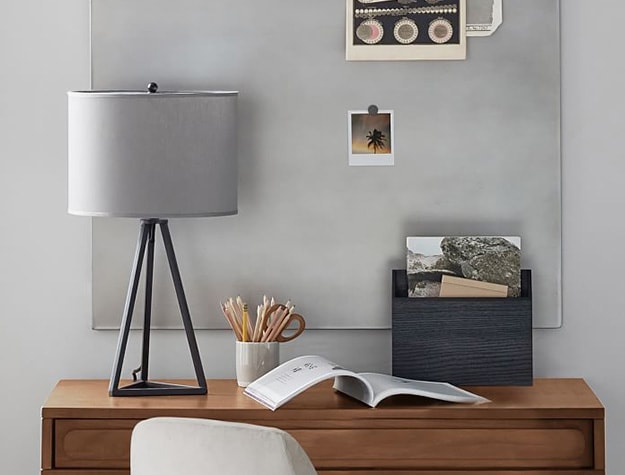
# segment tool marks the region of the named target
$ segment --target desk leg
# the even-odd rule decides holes
[[[597,470],[605,470],[605,425],[604,420],[596,419],[594,422],[594,468]]]
[[[42,471],[48,469],[52,469],[53,455],[53,444],[54,438],[53,429],[54,425],[52,419],[48,419],[42,418],[41,445],[41,465]]]

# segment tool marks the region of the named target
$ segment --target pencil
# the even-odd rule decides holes
[[[279,334],[278,329],[285,318],[289,315],[289,311],[287,307],[281,304],[280,304],[274,313],[274,317],[273,317],[270,325],[268,326],[264,341],[269,342],[275,341]]]
[[[248,309],[247,304],[243,304],[243,308],[242,327],[243,327],[242,334],[242,341],[247,343],[248,339],[248,322],[249,318],[248,313]]]
[[[257,305],[257,314],[255,324],[253,327],[252,339],[253,343],[258,341],[258,336],[260,329],[261,315],[262,309],[261,305]]]
[[[235,319],[231,314],[230,310],[228,308],[227,304],[221,304],[222,313],[223,313],[235,334],[236,339],[240,341],[242,337],[240,329]]]

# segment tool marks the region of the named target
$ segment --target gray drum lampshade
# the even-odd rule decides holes
[[[164,92],[118,91],[76,91],[68,93],[68,212],[75,215],[147,218],[199,217],[237,214],[237,92],[206,92],[202,91]]]

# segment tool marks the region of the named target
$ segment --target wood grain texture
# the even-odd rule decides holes
[[[316,421],[321,417],[319,411],[323,411],[323,419],[337,422],[374,419],[382,420],[395,419],[421,420],[430,418],[433,414],[440,419],[472,419],[476,420],[509,418],[524,419],[537,417],[558,419],[576,417],[596,419],[603,419],[603,406],[582,378],[536,378],[532,386],[462,386],[467,390],[476,392],[492,401],[488,404],[476,405],[451,404],[412,397],[391,399],[374,410],[359,402],[332,390],[330,381],[323,382],[306,390],[276,411],[270,411],[244,394],[232,379],[219,379],[209,380],[209,394],[204,396],[108,397],[108,380],[77,380],[69,379],[59,381],[42,407],[42,417],[55,419],[143,419],[160,415],[164,412],[174,416],[201,417],[220,415],[270,422],[299,420]],[[182,384],[189,384],[192,380],[178,380]]]
[[[417,472],[413,470],[384,470],[368,469],[362,470],[358,469],[356,470],[318,470],[318,475],[415,475],[416,472],[419,475],[476,475],[480,472],[473,470],[421,470]],[[489,470],[487,475],[604,475],[604,471],[592,470],[568,470],[564,471],[558,469],[554,470]],[[41,475],[130,475],[130,470],[42,470]]]
[[[64,468],[80,468],[84,467],[97,468],[116,468],[123,469],[129,467],[130,457],[129,449],[132,430],[139,420],[127,419],[61,419],[56,422],[55,437],[56,441],[55,448],[55,465]]]
[[[208,380],[209,394],[205,396],[181,396],[110,398],[107,393],[108,380],[64,380],[59,382],[42,408],[42,427],[49,429],[50,436],[42,435],[42,454],[51,454],[49,462],[42,458],[42,475],[128,475],[131,431],[137,422],[149,417],[162,416],[200,417],[243,422],[278,427],[288,431],[300,442],[321,474],[410,474],[462,475],[484,473],[504,475],[536,474],[541,475],[604,475],[604,409],[588,385],[582,379],[537,379],[532,386],[479,386],[466,388],[492,400],[482,406],[453,404],[416,397],[392,397],[374,410],[333,390],[328,380],[307,390],[276,411],[270,411],[245,396],[234,380]]]
[[[551,470],[488,470],[488,472],[481,472],[470,469],[464,470],[420,470],[417,472],[410,470],[351,470],[347,471],[339,470],[322,470],[318,471],[318,475],[415,475],[416,472],[418,475],[491,475],[603,475],[605,471],[583,469],[585,470],[567,470],[563,471],[559,469]]]
[[[350,469],[356,467],[365,468],[374,466],[385,469],[426,469],[459,467],[486,470],[497,468],[517,469],[544,468],[581,468],[592,466],[592,447],[587,446],[585,441],[592,437],[591,423],[564,423],[558,428],[537,426],[532,429],[519,429],[512,422],[505,428],[466,429],[460,420],[455,428],[439,429],[435,424],[423,429],[383,429],[295,430],[290,432],[301,444],[319,469],[336,468]],[[558,440],[558,444],[553,444],[553,440]]]
[[[113,469],[94,469],[96,470],[88,469],[83,469],[77,470],[73,469],[67,470],[62,470],[55,469],[51,470],[42,470],[40,475],[130,475],[130,470],[128,469],[121,470]]]
[[[594,419],[594,426],[595,424],[594,431],[595,436],[594,439],[594,464],[596,468],[601,469],[605,469],[605,423],[604,419]]]
[[[408,298],[406,274],[404,270],[393,270],[392,326],[392,370],[394,375],[406,378],[449,382],[458,385],[530,385],[533,381],[531,272],[527,270],[522,270],[522,296],[514,298]]]
[[[41,465],[43,469],[48,469],[52,468],[54,439],[54,421],[51,419],[42,419],[41,434]]]

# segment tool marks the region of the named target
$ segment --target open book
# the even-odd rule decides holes
[[[374,407],[385,398],[395,395],[412,395],[459,403],[478,403],[489,402],[485,398],[461,389],[448,383],[411,380],[378,373],[357,373],[346,369],[320,356],[309,355],[297,357],[278,366],[247,386],[243,393],[272,410],[275,410],[308,388],[326,379],[334,378],[334,389]]]

